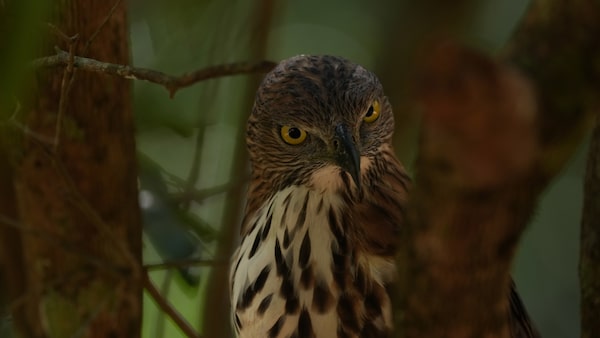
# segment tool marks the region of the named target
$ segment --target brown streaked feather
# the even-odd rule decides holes
[[[410,185],[410,179],[402,166],[395,157],[390,147],[385,147],[375,159],[366,175],[368,181],[363,198],[350,209],[357,224],[361,225],[357,232],[357,240],[366,252],[372,255],[378,255],[390,257],[395,254],[400,227],[404,222],[404,208],[407,198],[407,192]]]

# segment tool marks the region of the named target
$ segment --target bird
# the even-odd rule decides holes
[[[282,61],[265,77],[259,86],[247,124],[246,139],[251,169],[245,212],[242,220],[239,246],[232,256],[230,268],[230,298],[234,330],[239,338],[316,337],[390,337],[393,329],[392,308],[390,295],[397,273],[394,259],[399,243],[400,232],[406,221],[406,210],[411,182],[410,176],[396,156],[392,144],[394,117],[391,106],[376,75],[363,67],[344,58],[326,55],[298,55]],[[534,330],[512,283],[509,287],[510,319],[515,337],[525,337]]]
[[[300,55],[282,61],[262,80],[247,125],[246,138],[252,172],[249,184],[245,214],[242,221],[240,246],[233,255],[230,274],[230,288],[234,328],[239,337],[384,337],[392,330],[391,300],[386,289],[396,274],[394,260],[400,226],[404,221],[404,212],[410,180],[406,171],[395,155],[392,145],[394,118],[390,104],[377,77],[370,71],[341,57]]]

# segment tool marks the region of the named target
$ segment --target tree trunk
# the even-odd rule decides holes
[[[24,103],[22,148],[16,160],[15,185],[22,253],[25,269],[25,294],[17,303],[23,306],[25,325],[18,325],[18,331],[29,337],[138,337],[140,333],[142,289],[141,285],[141,228],[137,197],[134,131],[131,104],[131,85],[128,80],[92,73],[76,73],[72,67],[40,70],[36,75],[31,103]],[[124,64],[129,63],[128,30],[125,1],[96,1],[72,0],[58,2],[44,54],[52,54],[50,47],[55,45],[76,55],[90,57],[109,62]]]
[[[416,183],[413,192],[399,258],[401,289],[396,315],[401,337],[532,337],[537,335],[524,312],[514,310],[515,300],[509,274],[516,247],[543,189],[560,171],[590,126],[588,116],[597,112],[600,72],[598,67],[600,20],[600,3],[596,0],[534,0],[504,51],[500,62],[481,54],[445,42],[424,52],[416,72],[416,94],[422,116],[423,129],[416,169]],[[586,181],[586,202],[582,232],[582,255],[580,275],[582,279],[583,337],[598,337],[598,256],[598,191],[597,144],[593,143]]]
[[[579,270],[581,293],[582,332],[581,337],[585,338],[600,337],[600,331],[600,121],[597,117],[595,128],[592,137],[588,158],[584,187],[584,202],[581,231],[580,263]]]
[[[203,336],[208,337],[232,337],[231,314],[229,295],[229,265],[214,265],[206,288],[205,309],[202,320]],[[240,228],[240,217],[239,213],[244,203],[245,186],[240,186],[227,192],[227,204],[225,209],[221,231],[216,257],[224,259],[229,259],[235,247],[235,241]],[[272,19],[277,3],[271,0],[262,0],[254,2],[252,21],[253,29],[249,30],[249,59],[263,59],[266,49],[266,45]],[[247,159],[245,141],[245,137],[239,137],[234,150],[233,177],[243,176],[247,166]],[[244,102],[246,102],[247,112],[251,110],[256,88],[260,79],[255,75],[248,80],[248,87]],[[239,116],[244,122],[238,124],[245,128],[246,113]],[[241,136],[246,134],[240,131]]]

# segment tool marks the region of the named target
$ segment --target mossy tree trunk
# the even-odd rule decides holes
[[[23,263],[20,269],[12,268],[6,273],[22,276],[24,283],[18,295],[12,294],[12,307],[17,330],[25,337],[140,337],[142,287],[141,280],[141,228],[137,196],[134,130],[131,105],[131,84],[128,80],[99,74],[78,72],[68,67],[38,70],[32,83],[31,95],[21,101],[21,109],[14,127],[19,137],[10,140],[12,168],[15,206],[13,227],[20,231],[3,231],[2,242],[15,242],[11,252],[1,252],[6,257],[18,257]],[[54,45],[75,55],[121,64],[129,64],[129,46],[126,1],[101,1],[67,0],[56,2],[50,26],[40,25],[46,43],[39,55],[52,54]],[[3,189],[3,195],[12,193],[13,189]]]

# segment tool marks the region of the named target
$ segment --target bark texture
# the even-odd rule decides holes
[[[140,277],[141,230],[137,196],[134,132],[131,104],[131,84],[128,80],[101,74],[75,72],[72,66],[61,69],[48,69],[37,72],[31,103],[25,103],[22,116],[22,149],[16,157],[15,184],[21,251],[16,247],[13,252],[24,259],[25,291],[18,304],[26,313],[18,330],[28,337],[136,337],[140,335],[142,281]],[[97,1],[72,0],[56,2],[49,42],[42,50],[42,54],[51,54],[53,44],[78,55],[121,64],[129,63],[128,28],[125,1]]]
[[[404,312],[400,312],[401,334],[405,337],[510,337],[520,328],[510,325],[511,307],[510,299],[511,291],[510,266],[517,242],[534,204],[532,197],[534,159],[538,152],[535,96],[530,83],[515,70],[497,63],[483,55],[454,44],[448,43],[427,51],[417,84],[418,99],[422,106],[423,126],[417,169],[416,184],[407,207],[409,223],[405,229],[400,259],[402,285],[400,291]]]
[[[400,337],[533,337],[537,334],[529,328],[527,315],[514,309],[510,270],[516,247],[543,189],[562,168],[590,127],[590,116],[598,111],[598,94],[600,90],[600,68],[597,61],[600,56],[600,2],[593,0],[535,0],[532,4],[500,58],[493,58],[451,43],[442,42],[420,54],[415,95],[422,114],[423,127],[416,169],[416,183],[408,209],[410,223],[405,230],[403,251],[399,256],[401,282],[398,318]],[[586,186],[586,216],[582,236],[582,260],[581,271],[584,321],[582,331],[585,337],[597,336],[599,290],[597,283],[598,272],[597,225],[593,225],[597,186],[593,186],[596,153],[589,164]]]

